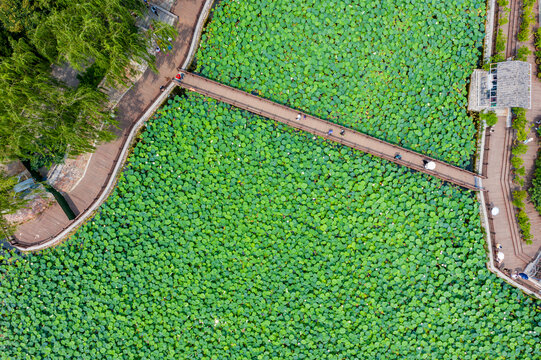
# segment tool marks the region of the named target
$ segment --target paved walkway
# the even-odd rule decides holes
[[[534,236],[533,243],[529,246],[522,240],[516,217],[516,210],[512,202],[512,192],[518,188],[513,182],[511,171],[511,150],[515,132],[512,128],[507,126],[507,117],[500,116],[492,134],[487,131],[485,148],[487,152],[485,156],[485,162],[489,164],[487,168],[487,179],[483,181],[483,185],[486,189],[485,195],[487,207],[494,206],[500,208],[500,214],[492,217],[487,210],[489,218],[489,227],[493,245],[500,244],[505,257],[503,262],[495,265],[508,274],[513,271],[522,271],[530,261],[534,258],[541,247],[541,217],[531,203],[527,202],[526,210],[531,222],[531,231]],[[510,9],[509,23],[501,28],[507,37],[506,56],[510,57],[515,55],[518,47],[524,45],[515,41],[519,26],[520,5],[517,0],[511,0],[509,5]],[[541,98],[541,83],[536,76],[534,55],[530,55],[528,60],[532,65],[532,109],[527,111],[527,118],[531,121],[541,118],[541,103],[534,100]],[[522,156],[527,172],[531,174],[538,146],[537,136],[533,132],[529,135],[535,140],[528,144],[528,153]],[[541,288],[537,283],[529,281],[514,280],[533,290],[539,291]],[[533,51],[533,35],[527,45]],[[496,248],[489,249],[495,254]],[[535,7],[536,14],[539,8]]]
[[[478,186],[479,175],[424,155],[386,142],[356,131],[338,125],[307,114],[303,113],[298,121],[299,111],[271,101],[225,85],[194,74],[182,71],[184,78],[179,85],[189,90],[194,91],[259,115],[279,121],[288,125],[354,148],[396,163],[472,190],[480,190]],[[422,161],[426,160],[433,161],[436,165],[434,170],[426,170]],[[396,159],[395,154],[400,154],[401,159]]]
[[[535,161],[537,157],[540,146],[539,137],[535,128],[541,126],[534,123],[541,120],[541,102],[536,100],[541,99],[541,81],[538,77],[537,65],[534,53],[535,49],[534,44],[534,38],[533,35],[527,45],[532,52],[528,57],[528,61],[532,67],[532,108],[526,112],[526,116],[531,127],[529,138],[534,139],[528,145],[528,152],[520,157],[524,160],[524,166],[526,170],[527,185],[530,186],[535,168]],[[541,216],[532,203],[528,201],[525,204],[525,210],[529,218],[531,225],[531,232],[534,237],[532,245],[523,244],[523,251],[529,257],[534,257],[537,252],[541,251]],[[534,10],[539,20],[539,7],[535,6]]]
[[[487,153],[487,161],[490,165],[487,169],[487,179],[483,180],[483,185],[488,190],[485,194],[487,205],[500,208],[500,213],[495,216],[491,216],[489,211],[490,228],[494,243],[502,244],[505,257],[502,267],[512,270],[518,269],[522,270],[535,254],[535,250],[522,241],[516,218],[516,213],[513,205],[511,192],[514,187],[511,176],[511,148],[515,130],[506,126],[506,117],[501,116],[494,128],[494,133],[487,132],[485,149],[489,149]]]
[[[84,213],[104,191],[125,144],[131,129],[140,117],[160,94],[159,86],[167,84],[177,71],[177,67],[182,64],[188,55],[194,30],[205,1],[201,0],[177,0],[170,12],[180,16],[176,26],[178,33],[174,46],[174,52],[168,55],[160,54],[157,60],[158,73],[157,74],[148,69],[141,78],[124,96],[118,104],[118,114],[117,118],[119,122],[118,139],[98,146],[90,162],[85,175],[77,186],[65,196],[77,215]],[[67,219],[59,205],[55,204],[42,213],[35,219],[19,226],[15,235],[15,244],[22,246],[44,242],[54,237],[68,227],[72,222]]]

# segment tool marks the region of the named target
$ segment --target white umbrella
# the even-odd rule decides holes
[[[505,256],[503,252],[498,251],[496,255],[496,259],[498,263],[501,263],[504,259]]]
[[[425,164],[425,169],[429,170],[433,170],[437,167],[436,166],[435,162],[431,161],[430,161]]]
[[[499,214],[499,208],[497,207],[493,207],[491,211],[491,213],[494,217],[495,216]]]

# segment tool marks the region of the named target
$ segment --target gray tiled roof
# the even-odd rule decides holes
[[[471,78],[468,110],[481,111],[485,109],[494,109],[512,107],[520,107],[529,109],[531,106],[531,95],[530,91],[531,83],[531,67],[529,63],[520,61],[509,61],[493,64],[490,72],[482,70],[475,70]]]
[[[507,62],[502,62],[497,64],[497,107],[514,107],[531,108],[530,97],[531,78],[530,65],[529,63],[520,61],[509,61]]]

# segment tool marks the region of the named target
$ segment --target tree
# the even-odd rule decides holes
[[[14,187],[18,182],[17,177],[11,177],[7,176],[4,172],[0,170],[0,227],[3,230],[0,234],[1,239],[5,233],[10,233],[12,229],[4,217],[4,215],[10,214],[15,212],[24,206],[28,201],[14,192]]]
[[[155,70],[155,57],[152,52],[148,51],[152,41],[158,38],[166,39],[175,35],[174,29],[166,24],[154,23],[151,29],[142,33],[136,25],[136,17],[141,16],[146,9],[142,1],[136,0],[96,0],[68,1],[60,1],[58,9],[53,10],[41,25],[37,27],[33,35],[33,41],[39,49],[57,49],[57,62],[68,61],[76,70],[82,70],[93,62],[99,68],[106,69],[107,79],[110,85],[121,84],[125,85],[128,81],[130,74],[132,62],[141,63],[146,62]],[[49,50],[42,54],[49,58],[55,54]]]
[[[166,48],[175,34],[174,28],[166,24],[154,22],[148,31],[141,31],[136,25],[137,17],[142,15],[146,8],[141,0],[83,0],[79,1],[63,0],[0,0],[0,85],[0,161],[17,158],[30,161],[35,167],[61,161],[66,153],[73,155],[93,150],[96,142],[109,140],[113,137],[109,130],[114,121],[103,109],[107,97],[97,90],[97,84],[104,75],[109,85],[127,84],[132,72],[136,71],[132,64],[146,62],[155,70],[155,55],[147,50],[153,41],[161,40]],[[69,88],[52,77],[50,64],[67,62],[77,70],[83,70],[90,65],[94,67],[77,89]]]
[[[3,27],[1,23],[0,24],[0,58],[9,56],[12,54],[12,50],[10,42],[11,38],[12,38],[10,33]]]
[[[43,9],[40,1],[30,0],[0,0],[0,21],[9,32],[16,33],[22,33],[31,28],[39,21],[39,19],[43,13]],[[47,5],[45,1],[44,5]]]
[[[51,77],[48,64],[44,59],[34,53],[32,48],[22,39],[16,43],[12,57],[4,58],[0,65],[0,160],[17,159],[31,159],[36,156],[52,159],[66,151],[72,156],[94,149],[94,143],[111,139],[112,135],[108,130],[113,121],[109,114],[102,110],[106,98],[104,94],[87,86],[71,89]]]

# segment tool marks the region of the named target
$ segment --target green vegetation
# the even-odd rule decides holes
[[[515,56],[515,60],[527,62],[527,57],[532,53],[527,46],[521,46],[517,51],[517,55]]]
[[[9,177],[2,171],[0,171],[0,239],[4,238],[7,234],[11,234],[13,228],[7,222],[4,217],[4,215],[11,214],[22,208],[26,204],[26,200],[16,194],[13,190],[18,181],[17,177]]]
[[[32,1],[2,0],[0,4],[0,21],[14,39],[22,37],[32,44],[37,52],[51,63],[61,63],[66,61],[77,70],[82,70],[93,63],[106,72],[108,81],[112,84],[127,83],[131,60],[141,63],[146,60],[152,67],[156,58],[148,50],[151,39],[165,39],[175,32],[168,26],[156,22],[150,31],[142,32],[135,26],[136,17],[142,15],[146,8],[143,2],[138,0],[106,0],[102,1],[90,0],[75,1],[63,0],[53,2],[45,1],[36,2]]]
[[[13,45],[13,56],[3,59],[0,63],[0,121],[0,160],[19,158],[20,159],[31,159],[39,163],[43,162],[47,163],[63,157],[65,149],[69,146],[71,155],[93,150],[92,142],[108,140],[113,136],[106,128],[113,122],[108,113],[101,109],[106,99],[104,94],[85,85],[73,90],[51,77],[48,64],[32,51],[29,45],[22,39]]]
[[[495,52],[496,54],[504,52],[506,48],[506,38],[504,34],[503,33],[502,29],[498,29],[498,30],[495,47]]]
[[[81,74],[77,74],[77,78],[80,82],[80,86],[89,86],[93,88],[97,88],[106,75],[106,69],[100,68],[97,63],[93,63],[92,65],[85,69],[85,71]]]
[[[192,93],[185,99],[176,99],[149,122],[115,191],[96,217],[64,245],[19,259],[14,265],[2,265],[3,280],[0,325],[3,329],[2,350],[5,358],[58,358],[91,357],[95,359],[132,358],[178,359],[211,358],[224,359],[357,358],[370,359],[385,353],[385,359],[464,358],[522,359],[535,357],[541,349],[538,305],[488,272],[480,227],[477,203],[473,194],[396,165],[249,114]]]
[[[204,35],[197,56],[197,71],[208,77],[250,92],[256,90],[264,97],[293,106],[328,120],[348,126],[369,134],[459,165],[466,165],[475,151],[475,126],[465,109],[467,102],[466,84],[479,58],[478,48],[482,45],[485,9],[484,1],[440,2],[434,4],[418,1],[411,3],[387,1],[380,2],[362,1],[354,6],[346,2],[326,1],[311,1],[295,2],[280,0],[270,4],[263,1],[234,2],[229,0],[215,10],[215,19]],[[277,18],[274,14],[289,14]]]
[[[528,135],[530,131],[529,125],[526,116],[526,110],[522,108],[513,108],[514,117],[512,125],[513,129],[516,130],[516,139],[518,142],[522,142],[528,139]]]
[[[294,359],[461,359],[488,358],[500,360],[534,358],[541,350],[541,308],[532,300],[488,272],[477,202],[472,193],[416,172],[190,93],[186,98],[172,100],[147,125],[113,194],[94,217],[62,246],[0,264],[3,277],[0,348],[6,358]],[[460,164],[467,164],[474,148],[474,127],[464,111],[466,81],[476,61],[483,23],[484,2],[432,3],[361,2],[354,5],[331,1],[223,1],[219,3],[198,51],[198,72],[312,113]]]
[[[535,15],[533,7],[535,3],[535,0],[524,0],[523,2],[522,15],[520,27],[519,32],[517,36],[518,41],[525,42],[530,38],[531,34],[531,29],[535,21]]]
[[[488,71],[491,63],[495,63],[505,61],[506,57],[506,52],[505,54],[507,38],[500,27],[508,23],[508,17],[510,10],[507,5],[509,4],[509,0],[499,0],[498,2],[499,10],[498,14],[499,14],[497,33],[495,45],[494,52],[489,62],[484,64],[483,67],[484,70]]]
[[[174,36],[174,30],[170,26],[159,23],[154,25],[151,30],[143,33],[135,26],[136,16],[147,10],[142,1],[136,0],[119,1],[115,0],[51,1],[34,1],[0,0],[0,33],[3,37],[0,46],[0,162],[14,159],[29,160],[35,168],[63,160],[66,151],[71,156],[94,150],[94,144],[112,139],[111,128],[114,122],[104,107],[107,103],[106,97],[96,87],[104,77],[112,85],[125,84],[134,68],[130,66],[130,61],[147,62],[153,67],[155,59],[148,51],[148,47],[153,39],[166,39]],[[80,77],[81,83],[77,89],[73,89],[51,77],[51,65],[65,62],[80,71],[86,70]]]
[[[532,184],[529,190],[530,197],[537,211],[541,214],[541,150],[538,154],[535,164],[535,169],[534,176],[532,180]]]
[[[487,112],[483,112],[479,115],[481,120],[485,121],[486,125],[490,127],[496,125],[498,118],[495,112],[489,111]]]
[[[527,196],[527,192],[524,190],[517,190],[513,192],[513,205],[518,208],[517,217],[518,224],[522,234],[523,239],[529,244],[531,244],[533,237],[531,233],[531,225],[528,216],[524,210],[525,206],[524,201]]]
[[[534,44],[535,46],[535,50],[534,54],[536,59],[537,69],[538,67],[537,76],[539,78],[541,78],[541,67],[540,69],[541,61],[541,28],[540,26],[535,33],[535,40]]]
[[[501,29],[498,29],[497,37],[496,38],[495,51],[491,58],[489,62],[483,64],[483,69],[487,71],[491,70],[490,69],[490,64],[505,61],[505,51],[507,38],[506,38]]]
[[[531,233],[531,227],[530,222],[526,213],[524,210],[524,200],[527,194],[526,190],[523,189],[525,185],[525,178],[526,172],[524,166],[523,167],[524,162],[521,156],[527,152],[527,147],[523,142],[528,138],[528,134],[530,130],[528,126],[528,121],[526,117],[526,110],[522,108],[513,108],[514,117],[512,126],[516,131],[516,138],[512,148],[511,164],[513,168],[514,176],[513,180],[519,188],[519,190],[513,192],[513,203],[518,210],[517,214],[517,218],[522,238],[526,243],[531,244],[533,237]]]
[[[499,7],[499,11],[498,13],[499,17],[498,22],[498,26],[502,26],[508,23],[509,19],[508,17],[510,12],[510,10],[508,6],[509,2],[508,0],[498,0],[497,2]]]

